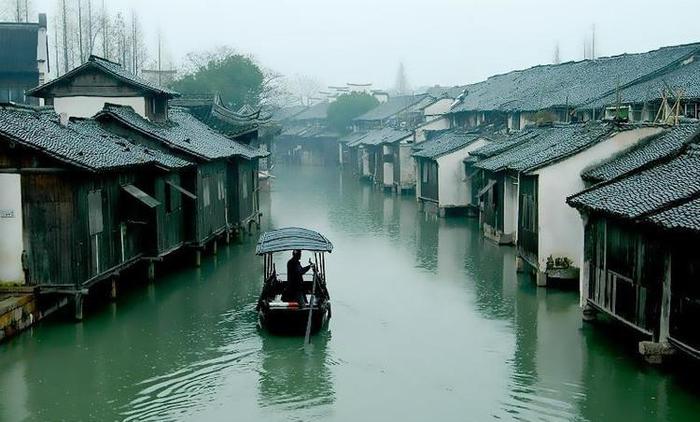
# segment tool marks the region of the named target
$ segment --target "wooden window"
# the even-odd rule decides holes
[[[423,183],[427,183],[429,180],[429,169],[427,163],[423,162],[421,165],[422,181]]]
[[[206,207],[210,205],[210,178],[205,176],[202,180],[203,205]]]
[[[104,228],[103,223],[102,195],[102,191],[99,189],[88,192],[88,197],[89,231],[91,236],[102,232]]]
[[[166,211],[167,213],[171,213],[175,208],[173,202],[173,190],[172,186],[166,184],[164,188],[165,190],[165,197]]]

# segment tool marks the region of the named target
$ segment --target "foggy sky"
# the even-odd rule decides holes
[[[596,28],[596,50],[598,56],[647,51],[662,46],[700,41],[700,1],[596,0],[573,1],[565,0],[271,0],[147,0],[107,0],[112,9],[137,9],[145,26],[150,52],[156,51],[156,30],[162,29],[169,50],[177,61],[190,51],[228,45],[241,52],[253,54],[262,64],[286,75],[301,74],[314,76],[328,85],[371,82],[375,87],[389,88],[393,86],[399,62],[404,62],[409,82],[413,87],[436,84],[451,85],[478,81],[494,74],[551,62],[555,45],[559,42],[562,61],[582,59],[584,37],[589,36],[594,23]],[[34,10],[48,12],[50,20],[54,18],[56,0],[34,0]]]

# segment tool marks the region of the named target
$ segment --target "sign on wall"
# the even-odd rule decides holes
[[[0,218],[5,219],[17,218],[16,217],[15,210],[13,209],[0,209]]]

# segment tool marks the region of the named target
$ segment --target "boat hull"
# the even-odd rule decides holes
[[[258,314],[260,326],[273,334],[282,335],[297,335],[301,336],[305,335],[309,313],[308,309],[289,308],[285,309],[278,309],[262,308]],[[328,319],[328,304],[325,304],[319,308],[314,308],[312,313],[311,330],[311,334],[317,333],[325,324]]]

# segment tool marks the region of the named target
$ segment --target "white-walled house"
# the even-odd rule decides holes
[[[529,140],[493,157],[487,159],[477,165],[503,177],[512,182],[504,184],[504,201],[498,210],[502,215],[503,221],[516,226],[514,236],[521,262],[536,272],[538,285],[545,286],[549,279],[577,279],[582,260],[583,230],[580,216],[565,203],[567,197],[585,188],[581,175],[584,170],[632,147],[644,140],[661,132],[661,127],[616,126],[610,123],[588,123],[536,128],[529,129],[530,133],[538,134]]]
[[[448,210],[457,210],[466,209],[470,202],[471,194],[471,187],[465,183],[465,174],[463,160],[468,157],[470,152],[486,145],[489,141],[485,136],[475,133],[470,133],[457,130],[452,130],[438,134],[434,138],[422,143],[414,145],[414,157],[416,161],[416,196],[420,206],[424,211],[435,213],[442,217],[446,216]]]
[[[58,78],[27,91],[27,95],[43,98],[46,105],[53,106],[54,110],[60,114],[64,113],[71,117],[89,118],[101,111],[106,104],[112,104],[131,107],[140,116],[155,121],[167,121],[168,107],[168,100],[180,95],[166,88],[162,88],[127,71],[119,64],[93,55],[84,63]]]
[[[451,128],[451,124],[450,119],[444,116],[438,116],[427,121],[417,126],[414,130],[414,135],[413,142],[417,144],[423,142],[427,140],[430,132],[435,131],[439,131],[446,130]]]

